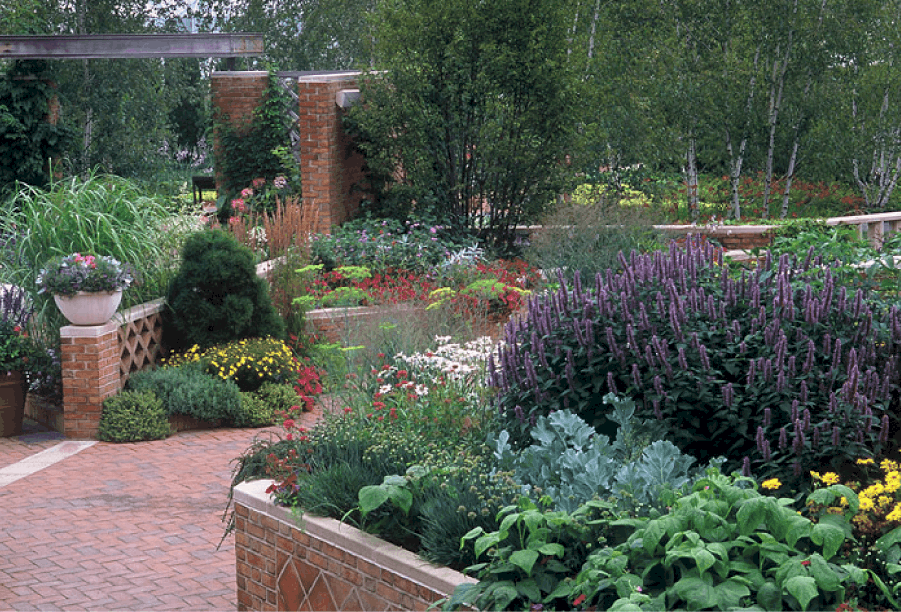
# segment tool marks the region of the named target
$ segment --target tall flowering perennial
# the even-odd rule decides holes
[[[523,441],[537,416],[568,407],[603,429],[605,425],[601,397],[609,391],[634,396],[642,418],[655,418],[666,423],[672,439],[683,451],[704,460],[723,454],[736,469],[749,457],[746,467],[773,475],[800,474],[829,460],[868,455],[886,443],[889,430],[887,407],[898,384],[897,350],[901,341],[901,312],[896,306],[877,311],[861,290],[851,294],[811,252],[803,262],[784,255],[777,263],[769,256],[753,271],[729,269],[718,250],[689,240],[683,247],[672,243],[668,251],[620,256],[621,271],[597,275],[587,287],[577,275],[571,287],[559,276],[560,289],[530,301],[527,317],[505,327],[505,343],[490,360],[490,384],[498,389],[497,408],[510,431],[518,427]]]

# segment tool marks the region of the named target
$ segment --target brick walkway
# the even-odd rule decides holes
[[[121,444],[100,442],[39,471],[0,488],[0,610],[236,610],[234,539],[230,535],[217,550],[226,525],[222,523],[233,460],[248,448],[256,435],[268,436],[267,431],[241,428],[182,432],[161,441]],[[31,434],[15,438],[0,438],[0,469],[64,441],[56,434]],[[317,413],[307,413],[311,423]]]

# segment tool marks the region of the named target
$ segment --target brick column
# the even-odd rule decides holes
[[[219,115],[224,118],[234,127],[241,127],[252,119],[254,111],[257,107],[268,84],[269,73],[265,71],[237,71],[233,72],[213,72],[211,76],[211,92],[212,106],[215,118]],[[215,169],[217,188],[221,188],[224,182],[220,167]],[[218,153],[217,143],[213,142],[214,151]]]
[[[297,80],[297,91],[299,99],[298,122],[301,172],[304,205],[317,212],[320,230],[324,231],[353,217],[359,209],[363,194],[354,187],[364,181],[363,157],[354,150],[352,140],[344,131],[342,121],[344,110],[338,103],[339,92],[356,88],[359,73],[342,73],[301,76]]]
[[[67,437],[81,439],[97,439],[103,400],[117,393],[121,387],[120,370],[119,323],[117,318],[103,325],[97,326],[66,326],[61,328],[61,357],[63,377],[63,411],[64,433]]]

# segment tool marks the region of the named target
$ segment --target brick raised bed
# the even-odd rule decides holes
[[[475,580],[448,568],[430,564],[414,554],[333,519],[305,516],[299,523],[289,509],[273,505],[265,491],[272,481],[265,480],[244,483],[235,488],[234,497],[236,516],[235,543],[238,610],[322,611],[329,610],[425,610],[434,602],[451,594],[458,584]]]

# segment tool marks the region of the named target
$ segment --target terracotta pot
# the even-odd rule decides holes
[[[91,326],[102,325],[109,321],[115,313],[121,301],[123,291],[121,289],[113,292],[79,292],[73,296],[54,295],[54,299],[61,312],[74,326]]]
[[[26,384],[23,374],[19,372],[13,372],[7,375],[0,375],[0,437],[7,437],[21,435],[25,408]]]

